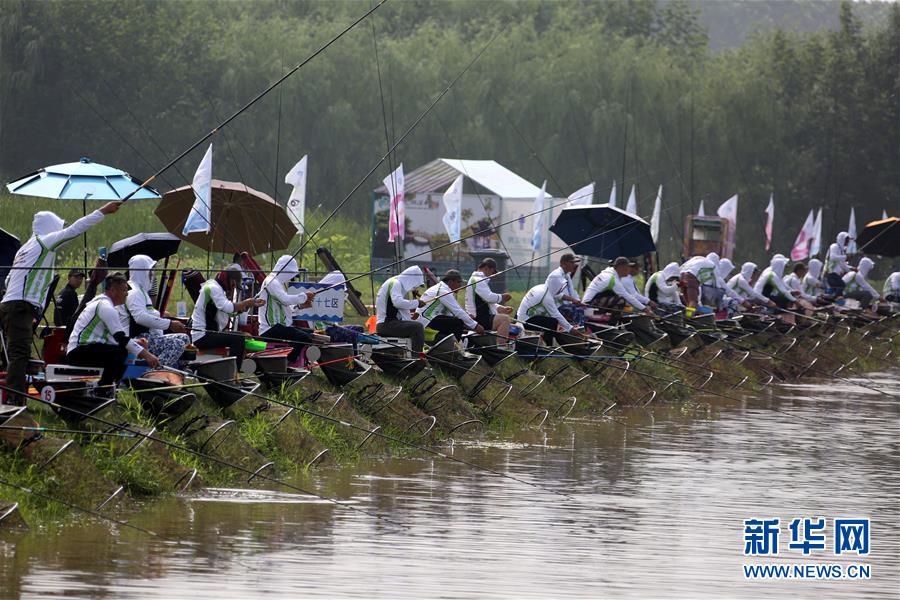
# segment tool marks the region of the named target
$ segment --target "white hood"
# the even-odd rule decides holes
[[[148,256],[139,254],[130,258],[128,263],[129,269],[129,278],[132,283],[144,291],[149,293],[152,288],[151,273],[150,269],[154,267],[157,262]]]
[[[858,267],[858,272],[863,278],[867,278],[868,274],[874,266],[874,262],[868,257],[865,257],[860,260]]]
[[[748,283],[752,280],[753,274],[758,268],[756,263],[750,262],[745,262],[742,266],[741,270],[741,274]]]
[[[772,270],[779,278],[783,277],[785,267],[789,261],[786,258],[780,257],[776,255],[771,261],[770,266]]]
[[[813,279],[818,279],[821,273],[823,265],[822,261],[814,258],[809,261],[808,266],[808,275]]]
[[[734,265],[730,259],[725,258],[718,261],[717,274],[723,279],[727,278],[734,269]]]
[[[32,228],[34,234],[40,236],[46,235],[63,229],[65,222],[53,212],[45,211],[40,211],[34,214]]]
[[[401,293],[404,295],[417,287],[425,286],[425,278],[422,269],[418,266],[414,266],[406,269],[397,276],[397,282],[401,289]]]
[[[839,248],[843,250],[846,244],[849,236],[848,232],[843,231],[839,233],[838,232],[836,240]]]
[[[284,284],[286,284],[292,279],[298,275],[299,269],[297,262],[291,255],[282,255],[276,262],[272,274],[276,280]]]
[[[664,281],[668,281],[669,279],[674,277],[678,277],[680,273],[680,268],[679,264],[675,262],[671,262],[662,270],[662,274]]]
[[[720,256],[716,253],[715,252],[711,252],[705,257],[709,260],[717,267],[719,263],[720,259]]]
[[[331,286],[335,286],[343,284],[347,281],[342,271],[336,270],[326,274],[326,275],[322,277],[318,283],[325,285]]]

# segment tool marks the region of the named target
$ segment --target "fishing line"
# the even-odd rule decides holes
[[[388,0],[378,0],[376,4],[346,27],[280,78],[268,86],[230,116],[189,146],[175,158],[171,160],[137,188],[122,199],[122,202],[126,202],[140,190],[146,187],[154,180],[180,160],[203,143],[253,105],[275,88],[320,54],[384,4]]]
[[[515,481],[539,490],[561,496],[573,501],[577,501],[574,497],[562,492],[548,488],[515,476],[492,469],[476,463],[448,455],[439,451],[407,441],[401,438],[385,434],[376,429],[371,430],[336,418],[267,396],[253,392],[247,394],[288,408],[292,408],[300,412],[371,435],[440,457],[456,463],[463,464],[484,472]],[[239,388],[198,375],[167,367],[166,370],[190,376],[236,390],[245,391]],[[506,386],[510,384],[500,379]],[[404,349],[406,346],[397,346]]]
[[[60,405],[52,401],[46,400],[41,396],[33,396],[27,393],[16,390],[1,383],[0,388],[5,391],[40,403],[51,407],[70,412],[80,417],[90,419],[111,428],[131,433],[137,436],[204,459],[249,475],[272,482],[298,492],[305,494],[344,508],[358,512],[407,530],[409,526],[362,508],[357,507],[345,502],[316,493],[278,479],[223,460],[197,450],[129,428],[126,424],[117,424],[97,416],[82,412],[74,408]]]
[[[0,478],[0,484],[28,493],[43,499],[63,505],[71,509],[91,515],[123,527],[129,528],[162,540],[171,542],[179,546],[184,545],[180,541],[170,538],[165,537],[150,530],[103,514],[95,510],[82,507],[71,502],[27,487],[19,484]]]

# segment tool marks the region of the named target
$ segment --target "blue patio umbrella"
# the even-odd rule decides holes
[[[7,184],[7,188],[11,193],[46,198],[80,200],[103,200],[107,201],[120,200],[141,186],[142,182],[124,171],[93,162],[88,157],[82,157],[79,162],[68,163],[49,166]],[[161,199],[159,192],[148,187],[139,190],[131,199]]]
[[[86,212],[86,200],[116,201],[122,199],[140,187],[142,182],[124,171],[108,166],[93,162],[87,157],[82,157],[79,162],[59,164],[46,167],[7,184],[7,189],[14,194],[65,200],[82,200],[83,216]],[[137,191],[131,200],[148,199],[161,199],[159,193],[154,188],[146,187]],[[85,269],[87,269],[87,235],[84,234]]]
[[[638,256],[655,250],[649,223],[639,217],[607,204],[570,207],[562,210],[554,223],[549,229],[573,249],[574,253],[590,256],[611,259],[621,256],[630,257]]]

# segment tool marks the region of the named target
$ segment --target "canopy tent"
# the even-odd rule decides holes
[[[460,174],[468,180],[461,206],[463,238],[477,231],[485,232],[462,242],[469,252],[492,248],[507,250],[515,264],[527,262],[532,257],[531,244],[535,217],[527,215],[533,211],[534,200],[540,191],[539,187],[493,160],[473,160],[438,158],[404,175],[407,230],[404,248],[404,256],[423,254],[417,260],[424,262],[447,260],[457,252],[454,247],[429,252],[447,241],[442,222],[444,211],[441,199],[443,193]],[[393,245],[387,243],[387,188],[382,185],[373,190],[374,213],[373,226],[373,263],[393,260]],[[550,250],[550,238],[548,228],[551,221],[548,210],[542,222],[542,255]],[[490,232],[491,221],[495,226],[510,221],[514,222],[503,226],[496,232]],[[542,266],[548,264],[546,258],[536,264]],[[550,206],[551,199],[548,195],[546,206]]]

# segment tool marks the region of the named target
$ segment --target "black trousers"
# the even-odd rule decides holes
[[[827,286],[833,290],[834,295],[842,295],[845,284],[841,275],[839,275],[836,273],[826,273],[825,279]]]
[[[3,331],[7,348],[8,360],[6,380],[6,385],[24,394],[27,390],[27,381],[26,377],[29,359],[31,358],[31,348],[33,333],[33,324],[38,314],[38,308],[25,301],[11,301],[0,304],[0,319],[2,319]],[[24,405],[25,396],[9,398],[13,403]]]
[[[265,333],[259,336],[265,341],[284,342],[289,343],[292,348],[291,352],[288,356],[288,361],[293,362],[298,359],[303,348],[312,342],[311,331],[301,328],[277,324],[269,328]]]
[[[531,316],[524,324],[525,329],[540,332],[546,345],[551,346],[558,330],[558,323],[555,318],[544,315]]]
[[[205,350],[215,348],[227,347],[229,351],[229,355],[236,357],[237,369],[241,368],[245,350],[245,336],[241,334],[230,332],[208,332],[201,338],[192,342],[199,349]]]
[[[66,355],[67,363],[74,366],[103,368],[103,373],[99,382],[99,386],[107,386],[120,381],[125,372],[128,353],[127,348],[117,345],[93,343],[76,347]]]
[[[439,332],[435,339],[436,341],[446,336],[451,334],[455,336],[457,340],[461,339],[463,332],[467,330],[462,320],[456,317],[445,315],[440,315],[435,317],[429,322],[428,327]]]

